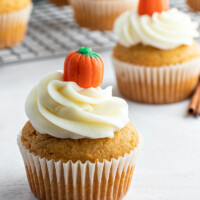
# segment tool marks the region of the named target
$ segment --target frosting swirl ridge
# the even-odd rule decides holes
[[[194,38],[200,36],[197,30],[198,26],[198,23],[192,21],[190,16],[174,8],[167,11],[160,13],[154,13],[152,16],[144,15],[139,16],[137,12],[131,11],[124,13],[116,20],[114,27],[114,31],[117,35],[119,39],[119,43],[124,46],[129,47],[141,43],[145,45],[149,45],[163,50],[172,49],[177,47],[181,45],[191,45]]]
[[[43,79],[40,82],[30,93],[27,98],[25,106],[26,113],[35,129],[41,133],[48,134],[60,138],[69,138],[73,139],[90,138],[96,139],[98,138],[113,137],[115,131],[117,131],[124,127],[128,122],[128,105],[124,100],[112,96],[112,87],[107,87],[106,89],[102,89],[99,87],[86,89],[79,87],[76,83],[63,81],[63,74],[60,70],[47,76]]]

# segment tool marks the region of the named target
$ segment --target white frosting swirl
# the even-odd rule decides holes
[[[145,15],[140,16],[137,12],[131,11],[126,12],[121,15],[116,21],[114,27],[114,31],[119,38],[119,43],[124,46],[129,47],[141,43],[145,45],[149,45],[157,48],[166,50],[175,48],[181,45],[191,45],[194,38],[200,36],[197,30],[198,26],[198,23],[191,21],[190,16],[174,8],[167,11],[160,13],[154,13],[152,17]]]
[[[115,131],[117,131],[124,127],[128,122],[128,104],[123,100],[116,97],[112,97],[112,87],[107,87],[106,89],[94,88],[85,89],[80,87],[75,82],[67,82],[63,81],[63,73],[59,71],[45,77],[30,93],[26,101],[25,109],[27,115],[35,129],[41,133],[46,133],[59,138],[69,138],[73,139],[90,138],[98,138],[113,137]]]

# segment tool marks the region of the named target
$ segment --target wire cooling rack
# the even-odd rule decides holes
[[[19,45],[9,49],[0,50],[0,66],[13,63],[22,62],[30,60],[37,60],[43,58],[47,58],[66,55],[68,53],[72,50],[76,49],[82,46],[89,46],[94,50],[98,52],[109,50],[113,47],[116,41],[116,38],[112,32],[89,31],[89,30],[79,27],[75,22],[73,16],[73,12],[70,6],[62,7],[57,7],[51,4],[44,0],[34,0],[34,7],[30,21],[28,30],[24,42]],[[193,19],[200,22],[200,14],[194,13],[190,11],[186,5],[183,0],[171,0],[171,7],[176,7],[185,12],[189,13]]]
[[[78,27],[75,22],[73,16],[73,12],[70,6],[62,7],[58,7],[44,0],[38,0],[34,2],[34,8],[30,19],[29,26],[24,42],[12,48],[8,49],[0,50],[0,65],[26,61],[29,60],[36,60],[42,58],[46,58],[65,55],[71,51],[80,47],[85,46],[89,46],[94,50],[99,52],[109,50],[114,46],[116,39],[111,32],[105,32],[95,31],[91,32],[86,29]]]

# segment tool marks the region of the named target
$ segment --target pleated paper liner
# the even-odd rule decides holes
[[[132,177],[135,166],[136,159],[141,147],[141,138],[138,145],[133,151],[117,159],[113,159],[110,161],[104,160],[102,163],[100,162],[91,163],[90,160],[83,164],[80,160],[75,163],[68,161],[66,164],[61,161],[55,162],[53,159],[49,160],[36,156],[23,146],[20,134],[17,139],[19,148],[21,152],[24,162],[29,183],[31,189],[33,193],[38,199],[43,200],[50,200],[48,199],[61,200],[65,199],[68,200],[120,200],[126,194],[131,182]]]
[[[116,75],[118,87],[123,96],[134,101],[143,103],[158,104],[164,104],[178,102],[188,98],[192,93],[197,83],[200,72],[200,58],[194,59],[190,61],[185,63],[167,66],[159,67],[148,67],[135,65],[120,61],[113,57],[113,63]]]
[[[95,30],[112,30],[114,22],[119,15],[124,12],[128,10],[132,10],[137,8],[138,0],[70,0],[70,4],[71,4],[73,8],[76,21],[80,26],[88,28]]]
[[[24,38],[27,28],[28,23],[32,8],[33,7],[31,3],[28,7],[19,11],[14,12],[10,13],[0,14],[0,49],[14,46],[15,45],[21,43]]]

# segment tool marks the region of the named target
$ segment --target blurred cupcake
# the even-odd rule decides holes
[[[154,103],[156,104],[177,102],[185,99],[189,97],[195,88],[199,76],[200,68],[200,49],[198,44],[194,40],[194,38],[199,36],[197,31],[198,23],[192,22],[189,16],[175,9],[168,10],[168,2],[162,0],[153,7],[152,1],[140,0],[138,13],[133,11],[122,14],[116,21],[114,28],[114,32],[118,35],[119,41],[113,51],[113,62],[117,78],[117,81],[119,89],[124,96],[134,101],[146,103]]]
[[[200,11],[200,1],[198,0],[187,0],[187,3],[189,7],[195,11]]]
[[[0,1],[0,48],[4,48],[11,47],[17,44],[21,43],[24,38],[27,28],[28,23],[32,8],[32,5],[31,0],[2,0],[4,1]]]
[[[64,6],[68,5],[68,0],[50,0],[48,1],[58,6]]]
[[[128,10],[131,10],[136,9],[138,0],[70,0],[71,4],[73,8],[76,21],[80,26],[95,30],[112,30],[114,22],[119,15],[124,12]]]
[[[93,200],[100,199],[121,199],[126,193],[129,187],[135,166],[136,158],[140,148],[140,139],[137,131],[128,119],[128,105],[124,100],[112,96],[112,86],[105,89],[100,88],[103,78],[104,64],[99,55],[85,47],[73,52],[67,56],[65,61],[64,72],[58,71],[46,76],[30,93],[26,101],[26,113],[30,121],[25,124],[21,134],[18,138],[18,144],[23,157],[30,187],[32,191],[37,198],[42,200],[49,199],[89,199]]]

